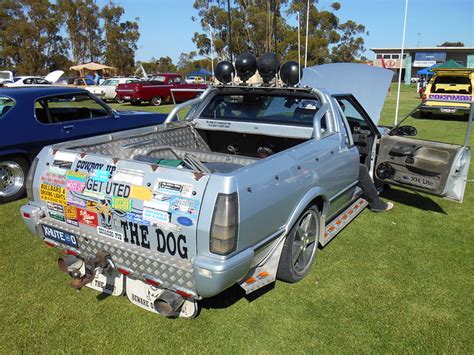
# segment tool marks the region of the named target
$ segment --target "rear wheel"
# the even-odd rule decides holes
[[[280,260],[277,273],[277,277],[283,281],[294,283],[304,278],[310,270],[314,260],[318,245],[320,226],[320,214],[316,206],[311,206],[305,210],[294,225],[285,241]]]
[[[160,96],[156,96],[151,99],[151,104],[154,106],[160,106],[162,103],[162,98]]]
[[[0,163],[0,204],[16,200],[24,196],[26,190],[25,185],[29,164],[26,159],[19,157],[13,157],[9,158],[1,158],[3,159]]]

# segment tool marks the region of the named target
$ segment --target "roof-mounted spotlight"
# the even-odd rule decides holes
[[[289,61],[285,63],[281,66],[280,72],[280,76],[285,85],[290,86],[295,86],[300,80],[303,74],[303,73],[302,69],[300,72],[299,68],[299,64],[297,62],[293,61]]]
[[[280,61],[275,53],[266,53],[259,57],[257,63],[257,67],[260,75],[264,83],[267,84],[274,78],[280,69]]]
[[[236,58],[235,65],[238,77],[243,81],[244,85],[247,80],[255,74],[257,67],[257,61],[254,55],[247,53],[243,53]]]
[[[234,74],[235,76],[235,70],[233,64],[228,61],[222,61],[217,64],[217,65],[214,71],[215,76],[218,81],[224,84],[226,84],[232,81],[233,77]]]

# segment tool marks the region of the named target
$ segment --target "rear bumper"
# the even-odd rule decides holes
[[[204,298],[214,296],[242,279],[250,270],[254,254],[253,249],[247,249],[228,259],[222,260],[201,256],[189,259],[179,259],[126,243],[92,233],[86,233],[83,229],[66,224],[47,217],[41,208],[31,202],[21,207],[22,217],[29,230],[41,239],[45,241],[41,227],[41,223],[75,235],[80,246],[76,249],[66,245],[52,241],[55,246],[66,251],[72,249],[79,257],[86,258],[94,257],[98,251],[105,251],[110,253],[113,262],[117,268],[121,267],[133,271],[128,277],[145,281],[145,275],[154,277],[164,288],[172,290],[182,289],[198,298]]]
[[[454,106],[442,105],[428,105],[424,104],[420,106],[420,111],[428,113],[439,114],[447,114],[460,115],[469,114],[470,110],[469,107]]]

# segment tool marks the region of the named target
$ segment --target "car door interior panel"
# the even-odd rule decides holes
[[[451,144],[437,142],[427,141],[405,137],[393,136],[382,136],[380,143],[379,152],[376,167],[376,175],[379,180],[387,183],[410,187],[433,194],[443,196],[451,169],[462,146]]]

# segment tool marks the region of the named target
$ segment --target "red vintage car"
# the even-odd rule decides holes
[[[116,88],[116,93],[119,100],[128,101],[135,105],[141,104],[143,102],[151,102],[149,103],[155,106],[159,106],[164,102],[174,101],[172,99],[172,89],[175,102],[182,102],[193,98],[199,95],[203,90],[207,88],[207,85],[203,84],[190,84],[186,83],[182,76],[178,74],[168,73],[154,75],[149,81],[144,81],[125,84],[119,84]]]

